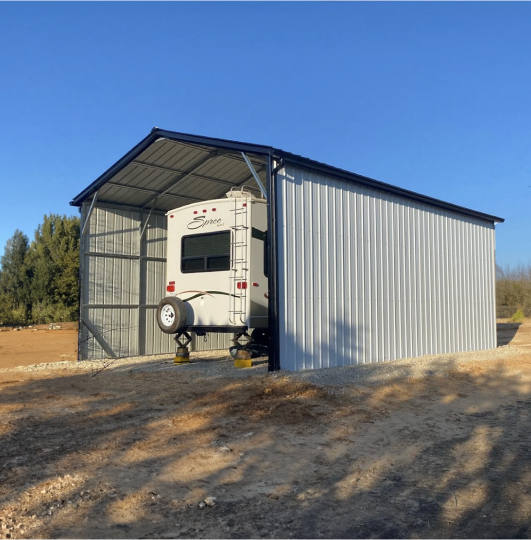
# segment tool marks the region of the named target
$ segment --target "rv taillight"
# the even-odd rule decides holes
[[[194,210],[194,214],[197,214],[199,212],[195,211]]]
[[[216,211],[216,208],[212,208],[212,211]]]
[[[237,288],[240,289],[247,289],[247,282],[243,281],[241,281],[237,283]]]
[[[173,218],[174,216],[175,215],[170,215],[170,218]]]
[[[170,281],[167,287],[167,292],[175,292],[175,281]]]
[[[203,213],[206,213],[208,211],[205,209],[203,209]]]

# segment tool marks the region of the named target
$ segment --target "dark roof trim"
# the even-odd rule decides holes
[[[380,190],[388,192],[423,203],[470,216],[491,222],[503,223],[505,219],[483,213],[427,196],[357,174],[300,156],[280,150],[275,150],[275,156],[295,165],[311,169],[346,180],[348,180]]]
[[[503,218],[482,213],[404,189],[316,161],[271,147],[223,139],[193,135],[153,128],[149,135],[141,141],[70,202],[71,206],[79,206],[110,179],[136,158],[153,143],[161,138],[227,150],[269,156],[273,155],[295,165],[311,169],[346,180],[351,181],[408,198],[430,205],[453,211],[491,222],[504,222]]]
[[[169,131],[157,128],[153,128],[149,135],[141,141],[92,183],[74,198],[70,203],[71,206],[80,206],[89,197],[120,171],[135,159],[152,144],[161,138],[201,145],[221,149],[263,155],[271,155],[273,148],[265,146],[239,142],[230,140],[199,136]]]
[[[238,152],[243,152],[255,154],[268,155],[272,153],[273,149],[272,147],[224,139],[215,138],[186,134],[154,128],[152,131],[157,133],[158,137],[161,137],[182,142],[193,143],[228,150],[232,150]]]

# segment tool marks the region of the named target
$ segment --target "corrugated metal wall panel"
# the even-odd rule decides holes
[[[494,228],[493,224],[311,171],[288,166],[278,174],[279,290],[280,361],[283,369],[293,370],[389,360],[422,355],[492,348],[496,346],[494,299]]]
[[[166,279],[165,273],[166,263],[162,261],[144,260],[143,259],[142,264],[145,275],[144,284],[145,282],[145,291],[144,304],[149,305],[156,306],[165,295],[166,285],[165,279]]]
[[[145,232],[146,257],[166,258],[166,245],[167,237],[166,216],[162,215],[152,215],[150,218],[149,224]]]
[[[81,245],[81,318],[92,325],[115,354],[120,357],[173,353],[176,347],[173,337],[161,332],[156,321],[156,306],[165,293],[166,241],[166,216],[155,213],[151,215],[143,236],[140,240],[140,232],[149,212],[118,208],[96,203]],[[99,359],[107,356],[102,346],[85,325],[81,323],[79,341],[79,359]],[[206,344],[202,338],[193,339],[191,350],[210,350],[230,347],[231,334],[209,334]],[[87,216],[90,203],[85,203],[82,208],[82,223]]]
[[[151,355],[169,353],[174,353],[176,349],[176,345],[173,336],[163,333],[158,326],[156,319],[156,308],[147,308],[144,310],[145,322],[145,337],[143,345],[144,348],[142,354]]]
[[[140,224],[140,212],[122,209],[115,209],[107,207],[99,207],[96,205],[93,211],[90,221],[90,228],[86,231],[87,239],[87,251],[94,252],[111,254],[132,255],[139,256],[139,251],[138,232]]]
[[[94,326],[109,346],[114,352],[117,357],[125,357],[138,355],[138,309],[122,308],[85,308],[84,315]],[[93,335],[85,329],[83,333],[84,344],[83,342],[84,356],[80,359],[100,359],[108,356]]]
[[[140,211],[96,206],[95,206],[81,245],[82,277],[81,300],[81,318],[93,325],[101,337],[117,356],[133,356],[139,354],[139,332],[140,272],[139,243]],[[80,359],[102,358],[107,356],[102,346],[85,325],[81,323],[80,342]],[[88,204],[83,206],[82,216],[84,220],[88,212]]]
[[[106,304],[115,305],[134,304],[138,305],[139,301],[139,259],[125,259],[108,257],[85,255],[86,259],[88,279],[88,288],[86,298],[86,304]]]

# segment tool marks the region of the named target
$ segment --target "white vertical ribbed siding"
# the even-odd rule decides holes
[[[494,277],[494,226],[487,222],[307,170],[289,166],[278,174],[279,290],[280,361],[282,368],[292,370],[382,361],[415,356],[491,348],[495,346]]]
[[[82,276],[81,291],[83,308],[81,316],[93,324],[117,356],[133,356],[138,354],[138,308],[120,307],[124,305],[139,305],[139,285],[140,265],[139,261],[138,232],[140,215],[138,211],[106,208],[95,206],[82,244]],[[81,324],[80,341],[80,359],[102,358],[106,355],[99,343],[85,327]],[[87,215],[88,209],[86,204],[83,210],[83,218]],[[132,258],[121,258],[115,256],[127,256]],[[90,307],[96,305],[100,307]]]

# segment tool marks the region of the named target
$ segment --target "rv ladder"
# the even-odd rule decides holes
[[[238,287],[238,283],[247,282],[249,254],[249,243],[248,239],[249,225],[248,207],[250,200],[250,193],[248,198],[245,196],[232,198],[232,206],[230,210],[233,216],[231,228],[231,263],[230,290],[231,294],[229,298],[229,319],[232,324],[247,324],[247,288],[242,286]]]

